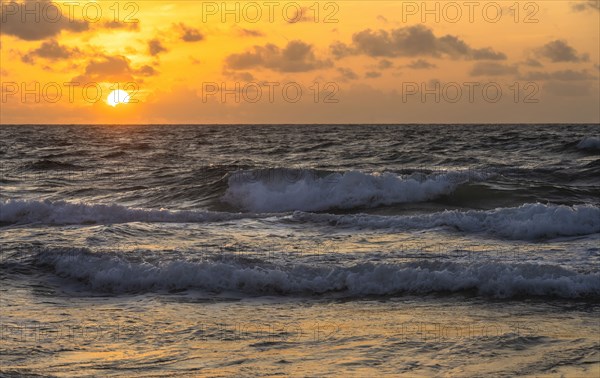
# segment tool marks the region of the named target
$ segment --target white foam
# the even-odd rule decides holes
[[[40,253],[36,259],[37,264],[51,267],[58,275],[83,282],[93,291],[120,293],[148,291],[198,289],[216,292],[240,292],[254,295],[267,294],[319,294],[335,292],[350,296],[385,295],[412,293],[476,292],[480,295],[504,298],[538,296],[550,296],[566,298],[600,297],[600,274],[596,272],[577,272],[557,265],[493,263],[489,262],[464,264],[438,261],[398,264],[360,264],[349,267],[300,265],[291,267],[244,265],[234,263],[178,261],[155,264],[129,261],[122,256],[92,253],[85,250],[55,251],[48,250]]]
[[[403,176],[390,173],[376,174],[368,174],[355,171],[331,174],[325,177],[321,177],[298,170],[291,173],[284,170],[267,178],[256,175],[253,171],[236,173],[229,178],[228,187],[223,200],[242,209],[257,212],[279,212],[295,210],[310,211],[318,211],[337,208],[342,209],[361,207],[371,207],[401,203],[426,201],[454,191],[459,185],[474,179],[480,180],[484,178],[484,174],[472,172],[452,172],[425,176],[416,174]]]
[[[136,222],[197,222],[220,221],[252,216],[249,214],[242,214],[201,211],[171,211],[163,209],[158,210],[129,208],[121,205],[114,205],[75,203],[63,201],[49,201],[9,200],[0,202],[0,222],[4,222],[21,224],[30,223],[55,224],[102,224]]]
[[[577,144],[577,148],[581,149],[600,150],[600,137],[586,137]]]
[[[510,208],[500,208],[492,210],[476,210],[464,211],[452,210],[430,214],[406,216],[381,216],[361,214],[353,215],[314,214],[297,212],[292,215],[292,219],[311,222],[326,222],[338,225],[372,228],[409,229],[421,229],[441,227],[451,227],[466,232],[484,232],[511,239],[526,240],[563,236],[586,235],[600,232],[600,208],[591,204],[570,206],[560,205],[549,205],[537,203]]]

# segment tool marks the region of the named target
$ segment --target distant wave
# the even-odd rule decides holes
[[[571,206],[546,204],[524,204],[519,207],[464,211],[450,210],[428,214],[398,216],[384,216],[364,214],[341,215],[309,213],[297,211],[290,215],[289,219],[302,222],[321,223],[357,228],[404,230],[446,227],[469,233],[484,233],[517,240],[529,240],[600,233],[600,207],[588,204]],[[41,201],[9,200],[0,202],[0,224],[40,224],[57,225],[80,224],[106,224],[136,222],[190,223],[203,222],[216,222],[247,218],[261,218],[276,215],[272,213],[235,213],[194,210],[184,210],[180,211],[130,208],[118,205],[75,203],[60,201]]]
[[[460,211],[452,210],[430,214],[406,216],[382,216],[362,214],[352,215],[313,214],[309,213],[297,212],[292,215],[292,219],[301,221],[314,222],[325,222],[337,225],[372,228],[411,229],[418,229],[442,227],[451,227],[466,232],[484,232],[511,239],[526,240],[564,236],[586,235],[600,232],[600,207],[588,204],[571,206],[538,204],[526,204],[519,207],[494,209],[485,211],[481,210]]]
[[[589,297],[600,298],[600,274],[596,272],[579,272],[556,265],[547,265],[526,263],[514,264],[492,262],[478,263],[463,263],[434,261],[379,265],[366,263],[349,266],[298,265],[287,267],[267,264],[263,266],[221,262],[174,261],[161,263],[133,262],[120,255],[93,253],[86,250],[47,250],[39,253],[35,259],[36,266],[48,267],[58,275],[81,282],[93,291],[121,293],[173,290],[198,289],[214,292],[239,292],[253,295],[274,294],[293,294],[308,295],[334,293],[352,297],[381,295],[471,292],[481,296],[504,298],[544,296],[549,297],[572,298]]]
[[[472,181],[484,180],[489,174],[468,171],[464,172],[460,171],[426,175],[422,174],[400,175],[391,173],[375,174],[368,174],[355,171],[340,173],[321,174],[308,170],[282,168],[270,171],[241,171],[229,176],[228,188],[223,198],[227,202],[244,210],[258,212],[279,212],[296,210],[309,211],[320,211],[330,209],[347,209],[361,207],[373,207],[398,203],[423,202],[453,192],[459,185]]]
[[[586,150],[600,150],[600,137],[586,137],[577,144],[577,148],[579,149]]]
[[[40,201],[11,200],[0,202],[0,223],[19,224],[36,223],[61,225],[66,224],[102,224],[136,222],[202,222],[221,221],[251,217],[253,214],[245,214],[202,211],[173,211],[162,209],[158,210],[129,208],[121,205],[88,204],[84,203],[74,203],[62,201]]]

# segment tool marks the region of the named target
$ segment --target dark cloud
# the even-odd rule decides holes
[[[300,7],[300,9],[297,9],[295,13],[290,12],[290,13],[286,15],[286,20],[287,22],[292,24],[302,22],[309,22],[314,21],[313,11],[307,7]]]
[[[486,48],[472,50],[472,59],[475,60],[506,60],[506,57],[507,58],[505,54],[500,52],[497,52],[488,47]]]
[[[373,57],[397,57],[428,56],[437,57],[446,56],[456,59],[462,58],[472,60],[505,60],[507,55],[495,51],[489,47],[478,49],[474,49],[456,36],[448,35],[436,37],[432,30],[422,25],[418,25],[394,29],[390,31],[382,30],[374,31],[370,29],[364,30],[354,34],[350,46],[339,41],[331,45],[331,51],[337,59],[347,56],[364,54]]]
[[[118,55],[119,56],[103,56],[99,59],[89,62],[85,69],[85,73],[73,79],[74,82],[84,83],[97,82],[106,82],[110,83],[127,82],[131,82],[138,81],[135,76],[142,76],[146,77],[158,74],[151,66],[145,65],[137,69],[132,68],[129,61],[126,57]]]
[[[68,15],[64,15],[58,6],[54,4],[49,0],[28,0],[24,3],[10,2],[3,2],[0,12],[0,16],[2,29],[2,34],[15,36],[21,39],[31,41],[38,40],[42,40],[56,36],[63,31],[82,32],[89,29],[89,24],[85,21],[69,19]]]
[[[385,59],[379,61],[378,66],[379,69],[383,70],[388,69],[393,67],[393,62],[389,60]]]
[[[416,69],[425,69],[436,68],[437,66],[423,59],[419,59],[415,61],[408,65],[409,68]]]
[[[545,58],[553,62],[574,62],[587,61],[589,58],[587,54],[579,55],[575,49],[569,45],[566,41],[560,40],[556,40],[548,43],[536,51],[538,56]]]
[[[232,54],[226,58],[227,65],[230,69],[239,70],[244,70],[254,68],[265,68],[281,72],[304,72],[332,66],[331,61],[321,60],[316,57],[313,50],[313,46],[302,41],[296,40],[288,43],[286,47],[282,49],[275,45],[269,44],[262,46],[254,46],[253,51],[237,54]]]
[[[587,1],[578,2],[574,4],[571,5],[572,10],[579,12],[590,10],[600,11],[600,0],[585,0]]]
[[[162,52],[166,52],[167,50],[163,45],[161,41],[157,38],[151,39],[153,40],[148,41],[148,47],[150,55],[155,56],[161,53]]]
[[[144,65],[138,69],[133,71],[136,75],[147,77],[151,76],[155,76],[158,72],[151,66],[147,65]]]
[[[122,29],[130,31],[139,31],[139,22],[123,22],[112,20],[114,21],[109,21],[102,23],[102,25],[105,29],[114,30],[118,30]]]
[[[542,63],[537,60],[533,59],[528,59],[527,61],[523,62],[526,65],[530,67],[543,67]]]
[[[73,79],[74,82],[86,83],[89,82],[120,82],[133,81],[132,69],[131,71],[129,60],[122,56],[105,56],[100,59],[89,62],[85,70],[84,74]]]
[[[346,57],[346,56],[355,55],[356,53],[354,50],[342,42],[336,41],[330,45],[330,50],[333,55],[338,59]]]
[[[204,38],[204,36],[198,29],[187,26],[182,23],[178,23],[180,24],[175,25],[180,35],[180,39],[186,42],[193,42],[202,41]]]
[[[500,76],[518,74],[518,70],[517,66],[511,66],[494,62],[477,62],[473,68],[470,73],[470,75],[475,76]]]
[[[78,48],[71,49],[65,46],[61,46],[56,40],[50,40],[42,43],[39,48],[32,50],[26,54],[21,58],[23,62],[28,63],[33,63],[36,57],[41,58],[47,59],[53,61],[68,59],[80,54],[80,52]]]
[[[224,75],[229,77],[233,79],[234,80],[244,82],[251,82],[255,81],[255,78],[251,73],[247,72],[242,72],[231,70],[224,69],[223,72]]]
[[[339,67],[341,68],[337,68],[337,71],[342,75],[338,78],[342,81],[357,80],[359,77],[354,71],[348,68],[343,68]]]
[[[377,78],[381,76],[381,73],[376,71],[369,71],[365,73],[365,78]]]
[[[521,80],[526,80],[537,81],[546,80],[569,81],[577,81],[598,80],[598,76],[595,76],[587,72],[587,70],[580,71],[566,70],[549,72],[544,72],[538,71],[530,72],[522,76]]]

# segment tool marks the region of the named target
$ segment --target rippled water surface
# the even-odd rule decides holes
[[[141,126],[8,126],[0,128],[1,339],[1,369],[5,374],[95,375],[310,375],[316,372],[354,376],[396,375],[503,376],[596,376],[600,374],[598,305],[600,297],[600,134],[598,125],[471,125]]]

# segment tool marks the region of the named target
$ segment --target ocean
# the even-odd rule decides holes
[[[596,125],[63,125],[35,126],[0,126],[0,309],[0,375],[9,376],[351,376],[598,377],[600,370],[600,128]]]

